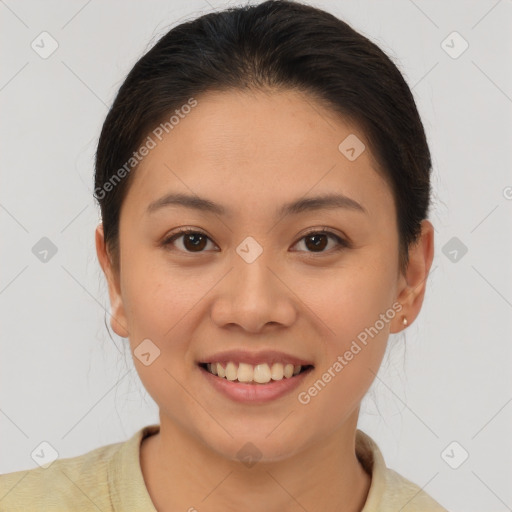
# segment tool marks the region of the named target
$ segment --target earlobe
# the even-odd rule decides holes
[[[400,275],[400,283],[397,300],[402,304],[402,309],[399,315],[395,318],[396,322],[392,327],[391,332],[399,332],[412,323],[418,315],[421,309],[425,294],[427,281],[434,255],[434,228],[430,221],[426,220],[422,221],[420,237],[416,243],[410,246],[409,251],[409,263],[405,275]]]
[[[119,277],[113,268],[110,256],[107,249],[104,239],[103,226],[101,222],[97,227],[95,233],[96,250],[99,263],[107,280],[109,296],[111,307],[111,316],[110,320],[111,326],[115,333],[121,337],[127,338],[129,335],[124,307],[120,290]]]
[[[111,316],[110,320],[111,326],[115,333],[119,336],[123,338],[128,338],[129,336],[124,308],[122,302],[119,297],[115,304],[111,299]]]

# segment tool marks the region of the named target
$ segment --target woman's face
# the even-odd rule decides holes
[[[162,431],[168,424],[229,459],[240,458],[239,450],[251,441],[265,460],[277,460],[297,453],[357,422],[358,407],[376,374],[384,354],[389,333],[401,330],[404,312],[411,321],[415,315],[400,309],[405,302],[406,281],[398,272],[398,237],[395,206],[390,188],[375,169],[365,134],[302,94],[289,91],[269,94],[233,92],[212,93],[196,98],[199,103],[160,139],[150,134],[156,145],[137,167],[120,215],[120,274],[109,283],[114,331],[129,339],[140,380],[159,407]],[[238,383],[208,373],[199,363],[242,363],[260,363],[259,368],[241,366],[265,381],[275,362],[299,362],[313,366],[306,372],[266,383]],[[161,199],[172,194],[190,197],[188,206]],[[174,241],[164,242],[183,227],[200,234],[177,236]],[[311,199],[339,197],[330,203]],[[274,376],[278,379],[280,367],[276,364]],[[286,206],[298,202],[294,209]]]

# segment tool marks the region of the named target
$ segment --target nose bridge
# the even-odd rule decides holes
[[[234,250],[231,261],[231,272],[226,276],[227,280],[220,290],[219,301],[214,309],[214,320],[219,324],[230,324],[235,323],[247,330],[256,331],[268,323],[288,324],[293,320],[294,310],[286,287],[281,284],[272,271],[271,251],[266,251],[255,239],[248,237]]]
[[[237,247],[233,256],[233,288],[231,291],[234,299],[247,301],[246,307],[256,307],[260,308],[264,306],[271,307],[275,291],[275,279],[268,267],[271,265],[271,254],[269,250],[265,250],[261,244],[250,236]]]

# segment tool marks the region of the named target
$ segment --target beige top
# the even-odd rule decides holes
[[[36,511],[55,512],[59,511],[98,512],[157,512],[146,488],[140,464],[140,447],[142,439],[159,431],[160,425],[154,424],[142,428],[126,441],[100,447],[79,456],[55,460],[47,469],[42,467],[0,475],[0,511],[5,512],[29,512]],[[416,485],[386,466],[382,455],[376,443],[364,432],[356,430],[356,453],[363,466],[372,477],[371,486],[362,512],[449,512]]]

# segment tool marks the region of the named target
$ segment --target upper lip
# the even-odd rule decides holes
[[[262,364],[266,363],[270,365],[277,363],[298,365],[305,366],[312,365],[312,362],[302,358],[274,350],[269,350],[254,352],[243,350],[230,350],[216,353],[206,356],[197,362],[200,363],[227,363],[231,361],[238,363],[245,363],[253,365]]]

